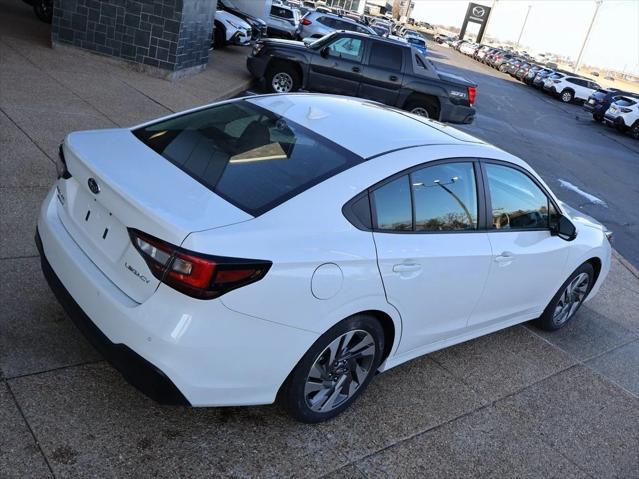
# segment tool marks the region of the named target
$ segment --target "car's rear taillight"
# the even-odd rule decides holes
[[[301,23],[303,24],[301,25],[307,26],[312,24],[312,21],[308,20],[310,19],[305,18],[303,19],[302,19]]]
[[[225,257],[202,254],[183,249],[134,229],[129,229],[129,233],[134,246],[142,256],[151,271],[157,279],[171,287],[187,295],[200,299],[212,299],[232,290],[258,281],[265,276],[272,264],[270,261]]]
[[[469,102],[471,106],[475,103],[476,95],[476,87],[468,87],[468,94]]]
[[[553,80],[553,83],[559,83],[562,81],[560,80]]]

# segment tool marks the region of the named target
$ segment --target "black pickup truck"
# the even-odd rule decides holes
[[[282,93],[303,89],[313,91],[361,97],[404,109],[413,113],[451,123],[472,123],[476,111],[472,106],[475,100],[476,85],[460,77],[438,71],[430,61],[408,44],[391,39],[352,32],[338,31],[311,42],[269,39],[257,42],[247,60],[247,68],[254,77],[264,81],[267,89],[273,92]]]

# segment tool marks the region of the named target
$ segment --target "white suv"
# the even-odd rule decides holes
[[[247,45],[251,42],[252,30],[250,25],[242,19],[224,10],[217,10],[215,16],[214,44],[215,48],[221,48],[228,44],[241,45]]]
[[[558,96],[561,101],[568,104],[574,100],[586,101],[596,90],[601,88],[598,84],[585,78],[558,73],[548,77],[544,84],[544,89]]]
[[[617,98],[610,106],[604,116],[604,122],[610,126],[615,126],[618,130],[623,131],[629,130],[634,139],[639,139],[639,99],[623,96]]]

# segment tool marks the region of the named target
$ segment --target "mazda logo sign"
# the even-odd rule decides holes
[[[97,195],[99,192],[100,194],[100,187],[96,180],[93,178],[89,178],[88,181],[88,185],[91,192]]]
[[[483,17],[485,13],[485,9],[484,8],[480,6],[477,6],[472,9],[472,11],[473,15],[477,17]]]

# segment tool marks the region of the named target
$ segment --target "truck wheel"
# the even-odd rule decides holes
[[[425,99],[418,99],[409,101],[405,106],[405,110],[417,115],[422,116],[427,118],[438,119],[439,117],[436,105],[431,101]]]
[[[226,33],[224,27],[220,26],[220,27],[216,26],[214,32],[214,40],[213,44],[214,48],[219,49],[223,48],[226,44]]]
[[[276,63],[268,68],[266,76],[266,83],[268,90],[274,93],[287,93],[297,91],[300,87],[300,77],[298,71],[291,65],[284,63]]]

